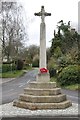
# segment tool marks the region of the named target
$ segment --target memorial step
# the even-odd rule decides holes
[[[13,102],[13,106],[14,106],[18,107],[32,110],[41,109],[64,109],[70,107],[72,105],[71,101],[67,100],[59,103],[33,103],[22,101],[18,100],[20,101],[15,101]]]
[[[25,88],[24,90],[24,94],[38,96],[43,96],[41,95],[45,96],[52,95],[56,95],[61,94],[61,88],[57,88],[49,89],[51,88],[46,89],[42,89],[38,88],[40,89],[36,88],[38,89],[34,88]]]
[[[37,103],[58,103],[66,100],[66,95],[65,94],[61,94],[52,96],[36,96],[24,94],[22,94],[19,96],[19,100],[28,102]]]
[[[48,89],[48,88],[52,89],[57,87],[56,82],[45,82],[47,83],[41,82],[32,82],[28,84],[28,88],[34,88],[38,89],[36,88],[40,89],[38,88],[43,89]]]

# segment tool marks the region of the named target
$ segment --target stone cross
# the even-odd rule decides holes
[[[46,64],[46,31],[45,18],[47,16],[51,16],[51,13],[49,13],[45,12],[44,6],[41,6],[41,11],[37,13],[34,13],[35,16],[41,16],[41,20],[40,29],[40,62],[39,67],[42,68],[46,68],[47,67]]]

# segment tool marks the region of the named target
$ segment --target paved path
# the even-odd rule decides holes
[[[46,117],[44,116],[49,117],[56,117],[63,116],[61,117],[68,116],[72,116],[77,117],[78,115],[79,114],[80,114],[79,112],[78,114],[78,104],[74,104],[73,102],[72,106],[69,107],[65,109],[55,109],[41,110],[32,110],[26,109],[15,107],[14,108],[13,103],[7,103],[9,104],[5,104],[0,106],[0,110],[1,110],[2,107],[2,112],[0,111],[0,118],[2,114],[2,117],[7,117],[5,118],[14,117],[12,118],[17,117],[21,117],[25,118],[34,117],[36,118],[41,117]]]
[[[67,95],[67,99],[68,99],[75,103],[79,103],[80,105],[80,91],[77,91],[65,89],[61,89],[62,93],[65,93]]]
[[[12,117],[2,118],[2,120],[80,120],[79,117],[75,116],[77,117],[71,116],[66,116],[64,117],[60,116],[56,117],[58,116],[54,117],[51,116],[51,117],[46,116],[42,117],[41,116],[37,117],[34,116],[30,117],[22,116],[24,117]]]

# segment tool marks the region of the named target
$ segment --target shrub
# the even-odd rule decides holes
[[[59,66],[63,68],[67,66],[67,64],[70,64],[68,63],[67,62],[67,58],[64,56],[58,58],[58,62]]]
[[[23,68],[24,63],[23,62],[21,59],[19,59],[16,61],[17,69],[18,70],[22,70]]]
[[[75,84],[79,82],[80,82],[80,74],[79,76],[80,70],[80,66],[76,65],[70,65],[67,67],[63,68],[62,72],[60,74],[59,72],[58,81],[60,84],[60,85],[64,85],[62,86],[66,85],[70,85]]]
[[[16,69],[16,66],[13,64],[2,64],[2,73],[14,70]]]

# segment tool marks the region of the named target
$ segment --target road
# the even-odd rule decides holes
[[[19,94],[23,93],[23,89],[28,85],[28,83],[36,79],[35,76],[36,78],[37,70],[33,70],[29,72],[24,75],[24,76],[13,80],[2,84],[2,103],[5,104],[3,103],[8,103],[12,101],[13,101],[13,100],[18,98]]]
[[[64,93],[67,95],[67,99],[71,100],[73,103],[77,103],[80,104],[80,91],[67,90],[63,89],[61,90],[63,94]]]
[[[33,70],[29,72],[24,75],[24,76],[13,80],[2,84],[2,104],[11,102],[16,99],[18,99],[19,95],[19,94],[23,93],[24,88],[27,87],[28,83],[32,81],[36,80],[36,78],[37,70]],[[68,99],[69,99],[73,102],[78,103],[78,99],[79,101],[80,99],[78,95],[78,91],[74,91],[66,90],[62,89],[62,92],[66,94]]]

